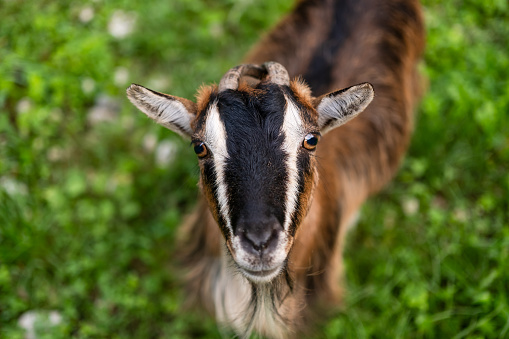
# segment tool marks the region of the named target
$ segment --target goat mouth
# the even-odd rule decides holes
[[[276,268],[265,270],[251,270],[243,268],[241,268],[243,275],[251,281],[260,283],[261,282],[269,282],[275,278],[280,273],[281,267],[276,267]]]

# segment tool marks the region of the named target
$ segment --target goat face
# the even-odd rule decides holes
[[[254,91],[250,88],[220,91],[211,95],[206,108],[196,119],[193,143],[199,155],[206,148],[206,154],[200,157],[201,185],[224,236],[230,253],[244,275],[253,281],[269,281],[281,271],[293,241],[293,237],[300,220],[308,206],[316,175],[313,145],[306,149],[302,146],[308,134],[306,145],[312,144],[320,137],[316,111],[298,103],[291,90],[269,82],[261,82]]]
[[[373,90],[370,84],[359,85],[312,99],[309,89],[298,81],[290,82],[284,66],[274,63],[267,63],[261,66],[246,65],[233,68],[223,77],[218,88],[210,87],[198,96],[198,105],[188,100],[152,91],[137,85],[130,86],[127,91],[129,99],[142,111],[157,122],[192,140],[192,144],[199,159],[201,172],[200,185],[224,237],[228,251],[244,276],[255,283],[270,282],[285,269],[288,255],[292,247],[295,234],[311,203],[313,191],[318,179],[314,153],[321,135],[353,118],[369,104],[373,97]],[[243,81],[243,77],[250,81],[249,85]]]

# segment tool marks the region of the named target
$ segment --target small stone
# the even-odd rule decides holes
[[[95,82],[93,79],[89,78],[84,78],[81,83],[81,86],[82,90],[85,94],[89,94],[92,93],[95,88]]]
[[[128,70],[124,67],[119,67],[115,69],[114,78],[114,82],[118,87],[123,86],[127,83],[129,75],[129,74]]]
[[[28,112],[32,107],[32,103],[30,99],[25,97],[18,101],[17,105],[16,106],[16,111],[19,113],[17,114],[22,114]]]
[[[466,210],[461,208],[456,208],[453,212],[453,214],[456,220],[460,222],[466,222],[468,219],[468,214]]]
[[[37,326],[48,327],[52,327],[57,325],[62,322],[62,317],[60,313],[56,311],[31,310],[24,313],[19,317],[18,321],[18,325],[26,331],[25,335],[25,339],[37,339],[35,325],[37,322]]]
[[[131,12],[127,12],[120,10],[116,10],[113,14],[108,24],[108,30],[111,35],[116,38],[120,39],[126,37],[133,32],[136,21],[136,14]]]
[[[407,216],[411,216],[417,213],[419,209],[419,200],[415,198],[411,197],[405,199],[402,203],[402,207],[403,211]]]
[[[86,7],[82,9],[79,14],[79,19],[82,23],[86,23],[90,22],[93,18],[94,16],[94,12],[93,8],[89,7]]]
[[[91,125],[95,125],[102,122],[108,122],[115,121],[118,117],[120,106],[117,100],[113,98],[108,96],[103,95],[98,97],[95,104],[89,111],[87,116],[87,120]]]
[[[27,185],[23,183],[18,181],[11,177],[7,176],[2,176],[4,177],[0,177],[0,189],[3,189],[8,195],[12,196],[21,195],[23,196],[28,194],[28,190]]]
[[[159,144],[156,149],[155,153],[155,157],[156,163],[159,167],[165,167],[170,164],[171,161],[175,158],[176,152],[176,146],[173,141],[168,140],[164,140],[159,143]]]
[[[157,142],[157,137],[153,134],[148,134],[146,135],[145,135],[142,142],[143,144],[143,148],[148,152],[153,152],[156,146]]]

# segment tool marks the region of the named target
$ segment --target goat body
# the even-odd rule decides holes
[[[235,67],[225,75],[218,86],[209,86],[200,90],[196,103],[133,85],[128,89],[128,97],[138,108],[162,125],[192,139],[201,169],[200,186],[202,194],[194,212],[182,227],[180,243],[187,272],[186,283],[190,299],[201,305],[225,325],[246,336],[253,331],[272,338],[285,338],[302,329],[317,309],[337,304],[341,298],[342,251],[345,234],[366,198],[384,186],[394,174],[408,145],[413,126],[413,112],[420,93],[420,81],[416,68],[424,47],[424,31],[420,4],[413,0],[304,0],[248,53],[245,66]],[[371,83],[347,87],[365,81]],[[288,80],[300,76],[303,80]]]

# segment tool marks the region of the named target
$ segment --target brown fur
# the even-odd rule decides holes
[[[367,197],[381,189],[394,175],[407,148],[413,127],[413,112],[419,97],[421,83],[415,67],[424,49],[424,29],[421,11],[417,0],[359,0],[356,5],[372,8],[367,14],[358,16],[355,28],[346,39],[334,59],[328,92],[369,80],[374,85],[376,97],[369,107],[355,119],[324,136],[317,150],[318,176],[314,175],[305,183],[305,192],[301,205],[310,207],[298,230],[287,265],[296,285],[286,305],[298,305],[279,309],[291,323],[303,324],[319,305],[332,305],[341,300],[342,251],[348,222],[353,218]],[[300,1],[292,12],[253,48],[245,62],[259,64],[271,60],[284,64],[292,78],[305,73],[317,48],[324,39],[332,22],[333,1]],[[224,240],[204,200],[200,198],[195,215],[191,216],[182,231],[184,257],[191,270],[188,279],[189,294],[213,314],[210,277],[212,262],[218,258]],[[301,81],[292,81],[291,88],[299,104],[311,110],[314,105],[309,89]],[[201,89],[198,99],[199,113],[204,109],[214,88]],[[242,90],[251,91],[250,86],[241,85]],[[314,188],[314,198],[309,199]],[[313,93],[318,96],[324,93]]]
[[[309,112],[316,114],[314,109],[315,105],[313,104],[313,100],[311,90],[301,77],[298,77],[294,80],[290,82],[290,88],[295,95],[298,101],[298,103],[305,107]]]
[[[198,90],[197,95],[196,93],[197,109],[198,114],[204,111],[209,103],[209,99],[212,94],[213,93],[217,92],[217,86],[215,85],[202,85]]]
[[[187,272],[185,276],[185,288],[188,292],[187,305],[189,307],[200,304],[209,314],[214,314],[214,306],[210,297],[211,276],[209,273],[211,268],[221,255],[221,248],[223,240],[220,230],[217,225],[204,198],[200,197],[194,213],[188,216],[179,231],[178,238],[178,243],[187,245],[179,247],[179,257],[183,259],[181,265],[186,268]]]

